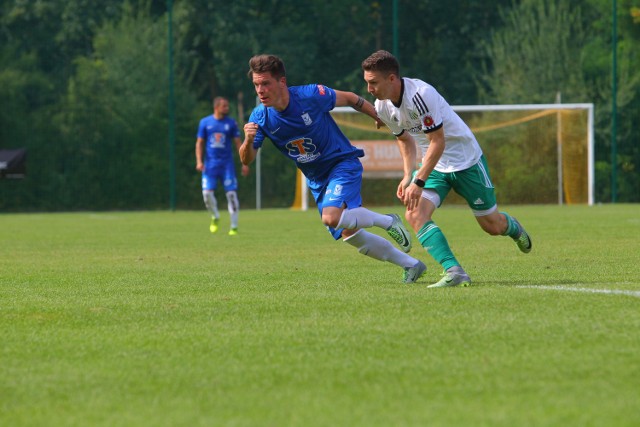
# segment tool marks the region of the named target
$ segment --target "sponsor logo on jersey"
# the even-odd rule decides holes
[[[324,96],[326,92],[325,91],[325,87],[322,85],[318,84],[317,87],[320,94],[320,95]]]
[[[292,140],[286,143],[285,147],[288,151],[288,155],[299,163],[306,163],[311,162],[318,158],[322,154],[317,151],[317,146],[313,143],[311,139],[307,138],[297,138],[299,139]]]
[[[308,126],[312,124],[313,123],[311,118],[308,113],[305,113],[301,115],[301,117],[303,120],[306,126]]]
[[[217,132],[212,134],[211,139],[211,146],[217,148],[226,146],[225,145],[225,134],[223,133]]]

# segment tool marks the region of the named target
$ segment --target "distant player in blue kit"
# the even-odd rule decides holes
[[[362,207],[361,186],[363,169],[359,158],[364,156],[363,150],[354,147],[341,131],[329,113],[336,106],[349,106],[371,117],[380,124],[372,104],[352,92],[343,92],[318,84],[287,87],[285,67],[281,59],[272,55],[258,55],[251,58],[249,74],[262,105],[255,108],[244,128],[245,138],[239,150],[242,163],[247,165],[254,161],[258,150],[266,137],[288,158],[293,161],[306,177],[324,224],[336,240],[342,237],[343,241],[355,247],[360,253],[381,261],[388,261],[403,268],[403,283],[414,283],[426,270],[425,264],[407,254],[411,248],[411,236],[398,215],[379,214]],[[401,247],[402,251],[393,246],[389,241],[363,229],[374,226],[384,229]]]
[[[214,114],[203,118],[199,124],[195,150],[196,160],[196,169],[202,173],[202,192],[205,205],[211,216],[210,231],[215,234],[218,230],[220,216],[214,192],[217,187],[218,181],[222,183],[226,195],[230,217],[230,228],[229,235],[236,235],[238,231],[239,204],[237,193],[238,186],[233,157],[234,145],[237,150],[241,144],[239,129],[236,122],[228,116],[229,110],[229,103],[227,99],[222,97],[216,97],[213,102]],[[242,175],[247,176],[249,172],[248,166],[243,164]]]

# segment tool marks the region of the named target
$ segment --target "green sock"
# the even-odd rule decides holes
[[[500,212],[501,214],[505,216],[506,220],[507,220],[508,226],[503,235],[508,236],[514,239],[517,238],[520,232],[519,228],[512,218],[508,213],[504,212]]]
[[[434,259],[446,270],[452,267],[460,265],[450,249],[447,239],[436,224],[432,221],[428,221],[417,233],[417,237],[421,244]]]

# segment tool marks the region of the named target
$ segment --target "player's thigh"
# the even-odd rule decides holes
[[[481,215],[490,213],[495,209],[496,201],[495,190],[484,157],[481,157],[480,161],[475,165],[463,171],[456,172],[453,184],[454,190],[464,198],[472,210]]]
[[[433,170],[427,179],[423,190],[429,190],[437,193],[439,201],[435,208],[439,207],[447,196],[452,188],[451,180],[452,180],[451,174],[443,173]],[[425,193],[423,191],[423,198],[425,197]]]
[[[361,191],[363,167],[358,159],[347,159],[334,166],[329,175],[325,185],[323,194],[320,195],[320,202],[323,207],[337,207],[350,209],[360,207],[362,203]]]
[[[214,169],[205,169],[202,174],[202,191],[214,191],[217,187],[217,183],[218,179]]]
[[[234,164],[232,162],[228,162],[222,170],[221,168],[220,175],[224,188],[225,192],[232,191],[237,191],[238,185]]]
[[[361,190],[363,169],[359,159],[346,159],[338,164],[332,169],[323,185],[310,185],[310,187],[316,187],[312,191],[324,224],[335,239],[338,239],[341,235],[343,230],[334,228],[339,222],[343,210],[355,208],[362,206]]]

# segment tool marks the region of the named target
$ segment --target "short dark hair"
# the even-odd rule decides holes
[[[228,99],[222,96],[218,96],[213,99],[213,106],[214,108],[222,102],[224,101],[228,101]]]
[[[269,73],[278,80],[283,77],[286,77],[286,72],[284,63],[278,56],[267,54],[260,54],[252,57],[249,61],[249,65],[250,69],[247,75],[251,78],[254,73]]]
[[[398,60],[389,52],[384,50],[378,50],[372,54],[362,62],[362,67],[363,71],[379,71],[386,75],[394,74],[400,77],[400,69]]]

